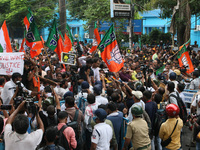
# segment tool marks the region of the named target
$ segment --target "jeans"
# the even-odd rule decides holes
[[[196,150],[200,150],[200,142],[196,142]]]
[[[151,150],[155,150],[155,145],[157,148],[157,150],[162,150],[161,142],[161,138],[160,140],[159,136],[153,136],[152,140],[151,141]]]

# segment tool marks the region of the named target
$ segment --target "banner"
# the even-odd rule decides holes
[[[72,65],[76,65],[76,55],[75,54],[65,53],[63,53],[65,52],[61,53],[61,63]]]
[[[22,52],[19,52],[15,53],[0,53],[0,74],[3,75],[11,75],[16,72],[21,73],[19,74],[23,75],[24,63],[24,53]]]

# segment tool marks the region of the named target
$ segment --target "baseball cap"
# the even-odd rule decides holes
[[[95,94],[100,95],[102,93],[102,89],[100,85],[95,85],[93,88],[94,93],[97,93]]]
[[[72,96],[73,98],[73,92],[69,91],[65,93],[63,97],[64,97],[64,99],[68,96]]]
[[[140,91],[132,91],[132,93],[137,99],[141,99],[143,97],[143,93]]]
[[[94,110],[94,115],[98,117],[96,118],[99,118],[100,121],[104,121],[106,119],[107,115],[106,111],[104,109],[100,108],[98,109],[95,111]]]
[[[81,84],[81,88],[84,89],[88,89],[89,87],[89,83],[87,81],[83,81]]]

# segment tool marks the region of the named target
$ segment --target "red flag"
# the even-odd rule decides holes
[[[25,37],[22,41],[19,52],[25,52],[24,46],[25,42]]]
[[[109,69],[110,72],[118,72],[124,65],[124,60],[123,60],[121,55],[119,49],[116,38],[114,30],[114,26],[112,25],[107,32],[100,43],[98,47],[98,48],[101,52],[101,56],[103,60],[107,65]]]
[[[98,29],[96,25],[96,22],[95,24],[94,35],[93,44],[91,45],[93,45],[91,49],[90,48],[90,53],[94,52],[97,48],[97,47],[101,41],[100,35],[99,34]]]
[[[185,72],[189,74],[191,73],[195,70],[194,69],[192,62],[190,58],[189,53],[187,50],[185,44],[180,51],[179,51],[177,55],[179,63],[180,68],[181,67],[185,66],[183,67],[186,67],[187,71]]]
[[[69,53],[67,52],[71,51],[72,47],[72,44],[70,39],[65,32],[65,36],[64,47],[63,52]]]

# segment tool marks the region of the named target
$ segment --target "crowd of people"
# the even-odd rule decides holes
[[[200,92],[200,67],[199,63],[200,57],[200,51],[197,52],[190,50],[190,55],[194,68],[194,72],[188,75],[185,67],[180,68],[177,57],[171,49],[156,46],[152,47],[146,47],[133,49],[128,54],[126,50],[120,50],[124,61],[124,65],[119,72],[110,72],[105,63],[101,58],[100,53],[96,52],[90,55],[88,46],[81,46],[84,48],[76,59],[76,66],[71,65],[61,64],[55,52],[49,50],[47,54],[44,53],[31,59],[28,49],[24,55],[24,71],[23,75],[17,72],[12,74],[12,76],[0,75],[1,115],[0,120],[1,142],[0,144],[2,149],[11,150],[15,149],[26,150],[33,150],[37,149],[42,150],[70,150],[74,149],[79,150],[125,150],[129,149],[140,150],[177,150],[181,149],[181,134],[182,128],[185,123],[185,119],[182,113],[183,109],[180,105],[180,100],[184,102],[184,96],[182,92],[186,89],[197,91],[191,104],[191,111],[190,120],[194,127],[194,136],[193,141],[195,141],[197,149],[200,149],[200,116]],[[166,68],[161,72],[156,72],[163,66]],[[164,114],[162,119],[159,111]],[[183,103],[183,106],[190,107]]]

